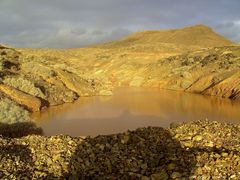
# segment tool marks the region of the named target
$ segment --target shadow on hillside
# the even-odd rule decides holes
[[[15,123],[11,124],[0,123],[0,135],[4,137],[16,138],[25,136],[30,135],[43,135],[43,131],[42,128],[38,127],[32,122],[23,122],[19,123]]]
[[[32,122],[25,122],[21,123],[17,123],[11,124],[0,123],[0,154],[1,160],[0,179],[4,178],[11,179],[17,178],[18,179],[32,179],[34,176],[34,168],[33,170],[34,165],[34,161],[32,157],[32,153],[27,144],[26,145],[22,144],[19,144],[19,141],[15,142],[12,138],[20,138],[29,135],[43,135],[43,131],[42,128],[36,126],[36,124]],[[47,176],[44,176],[44,179],[57,179],[55,176],[49,173]],[[10,167],[8,164],[11,162],[11,163]]]
[[[171,173],[167,166],[171,166],[175,172],[184,173],[184,177],[189,177],[192,170],[194,170],[196,162],[195,158],[191,150],[187,151],[181,147],[180,143],[174,139],[168,131],[160,127],[152,128],[145,128],[143,132],[141,129],[126,134],[99,136],[92,139],[88,139],[85,141],[93,146],[92,151],[86,151],[87,147],[83,144],[80,144],[77,149],[71,160],[69,172],[76,172],[70,175],[70,179],[95,179],[99,178],[108,179],[123,179],[136,178],[140,179],[137,174],[148,176],[152,174],[159,173],[161,174],[161,179],[167,179]],[[110,144],[107,147],[106,144]],[[122,142],[126,141],[126,143]]]
[[[237,153],[227,149],[207,148],[192,148],[188,149],[182,147],[180,142],[174,138],[170,131],[160,127],[149,127],[112,135],[103,135],[92,138],[87,138],[81,144],[80,142],[71,158],[68,168],[69,174],[62,174],[67,179],[141,179],[140,175],[148,176],[152,176],[153,179],[168,179],[184,177],[187,179],[196,177],[191,176],[197,168],[197,164],[196,155],[215,153],[219,154],[223,151],[234,154]],[[2,138],[0,149],[0,157],[7,161],[0,161],[3,165],[0,171],[0,178],[6,172],[16,175],[17,178],[28,177],[34,178],[35,171],[42,171],[34,169],[34,161],[32,157],[31,151],[27,145],[17,144],[13,141],[9,141],[9,138]],[[34,124],[17,123],[17,124],[0,127],[0,134],[5,137],[21,137],[30,134],[39,134],[43,133]],[[19,163],[14,168],[10,167],[3,167],[8,160]],[[53,174],[49,174],[43,178],[46,179],[58,179]],[[23,124],[25,124],[25,129],[20,133],[15,133],[20,131]],[[156,119],[153,117],[148,117],[151,119]],[[36,128],[36,131],[31,130]],[[136,116],[138,119],[140,116]]]
[[[202,148],[183,148],[178,140],[175,139],[168,130],[160,127],[149,127],[147,128],[143,128],[128,132],[114,135],[103,135],[92,138],[87,138],[84,142],[79,144],[70,162],[68,179],[141,179],[139,175],[150,176],[155,173],[155,179],[170,179],[179,177],[192,178],[197,178],[192,176],[197,167],[196,155],[200,155],[206,153],[217,153],[219,154],[224,151],[230,152],[231,150],[204,147]],[[148,118],[155,119],[154,117],[150,117]]]
[[[171,174],[167,166],[173,166],[169,169],[173,168],[175,172],[184,173],[185,178],[189,176],[191,172],[195,167],[196,161],[192,151],[188,151],[182,148],[179,142],[173,138],[169,131],[160,127],[150,127],[142,129],[138,129],[134,131],[127,131],[129,132],[115,135],[103,135],[92,138],[86,138],[85,143],[79,144],[71,160],[69,167],[69,179],[130,179],[128,178],[140,179],[137,174],[148,176],[155,173],[160,173],[163,179]],[[126,111],[117,118],[121,119],[124,117],[129,117],[133,118],[133,116],[137,119],[146,119],[146,117],[136,116],[127,111]],[[101,122],[106,122],[109,120],[103,119],[97,119]],[[157,119],[157,117],[149,117],[149,119]],[[91,149],[86,143],[91,145]]]
[[[42,135],[43,133],[42,129],[38,127],[33,123],[29,122],[26,122],[22,123],[16,123],[12,124],[0,123],[0,135],[1,139],[0,152],[0,156],[2,159],[1,164],[2,162],[2,164],[0,172],[0,178],[6,178],[6,176],[5,172],[8,172],[8,178],[14,178],[12,177],[16,176],[19,178],[30,177],[31,175],[30,167],[33,167],[34,164],[32,159],[31,152],[28,148],[27,145],[16,144],[13,142],[11,142],[9,138],[16,138],[25,136],[33,134]],[[8,160],[14,162],[18,162],[16,163],[14,168],[13,168],[7,164]]]
[[[3,146],[1,144],[0,149],[0,157],[4,159],[1,162],[2,164],[0,172],[0,178],[4,178],[2,177],[4,174],[4,170],[5,172],[7,171],[10,176],[11,173],[12,177],[12,178],[16,175],[20,178],[29,177],[29,172],[30,174],[29,167],[33,167],[33,160],[32,162],[31,152],[27,147],[26,145],[17,145],[15,144],[9,145],[10,144]],[[16,162],[18,162],[16,163],[14,168],[10,166],[10,168],[7,164],[6,161],[7,159],[11,159],[11,161]]]

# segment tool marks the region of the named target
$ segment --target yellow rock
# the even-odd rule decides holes
[[[64,71],[59,69],[58,71],[57,69],[57,73],[62,82],[66,85],[67,88],[75,92],[80,96],[84,96],[88,95],[89,96],[93,95],[95,91],[94,90],[90,85],[91,84],[84,79],[80,77],[75,74]]]
[[[24,106],[28,109],[32,111],[39,111],[41,109],[42,105],[42,104],[41,100],[35,97],[20,91],[16,89],[6,85],[2,84],[0,84],[0,91],[7,95],[9,97],[13,100],[19,104]]]
[[[99,95],[104,96],[109,96],[113,95],[112,91],[108,90],[100,90]]]

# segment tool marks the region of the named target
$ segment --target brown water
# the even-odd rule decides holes
[[[168,127],[171,122],[180,122],[193,120],[206,119],[215,120],[223,122],[240,123],[240,103],[231,101],[226,99],[172,91],[151,89],[121,88],[116,90],[113,96],[109,97],[85,97],[81,98],[76,102],[72,104],[66,104],[62,106],[54,107],[48,109],[41,113],[36,113],[32,115],[37,120],[38,124],[42,127],[45,135],[67,134],[74,136],[84,136],[89,135],[94,136],[100,134],[109,134],[121,132],[131,129],[135,129],[139,127],[154,126]]]

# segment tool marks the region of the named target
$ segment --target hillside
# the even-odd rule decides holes
[[[102,178],[122,177],[140,179],[139,173],[146,173],[142,178],[160,179],[187,177],[202,177],[202,171],[210,177],[216,173],[233,177],[233,172],[238,172],[239,166],[234,166],[238,160],[239,150],[237,139],[239,139],[239,126],[207,121],[190,122],[179,126],[173,123],[171,129],[151,128],[144,128],[131,132],[106,136],[98,136],[94,138],[74,138],[63,135],[50,137],[42,136],[43,131],[34,124],[29,116],[31,111],[39,111],[45,108],[66,103],[70,103],[83,96],[110,95],[112,88],[125,87],[154,88],[188,92],[221,97],[240,101],[240,46],[231,43],[204,26],[196,26],[162,34],[149,31],[143,38],[140,32],[132,36],[138,36],[135,41],[127,39],[100,46],[76,49],[16,49],[0,46],[0,128],[1,134],[0,141],[2,148],[1,154],[3,163],[0,167],[0,177],[10,179],[28,177],[51,179],[59,179],[64,178],[77,179],[76,173],[81,174],[80,178],[99,178],[102,172]],[[156,152],[163,155],[159,162],[155,163]],[[203,34],[198,31],[203,28]],[[162,173],[158,175],[159,167]],[[190,105],[187,99],[183,100]],[[161,40],[165,43],[157,43]],[[135,153],[140,151],[140,155]]]
[[[206,48],[211,47],[224,46],[233,45],[234,43],[226,39],[220,35],[216,33],[210,28],[204,25],[194,25],[196,26],[186,27],[181,29],[163,30],[148,31],[140,32],[135,33],[121,40],[104,44],[97,47],[106,48],[122,48],[140,50],[146,50],[144,49],[155,50],[157,47],[159,50],[163,49],[176,51],[176,52],[188,50],[194,50],[200,48]]]
[[[106,95],[111,95],[112,88],[128,86],[133,87],[137,87],[166,89],[190,92],[211,95],[233,99],[240,99],[239,73],[240,67],[240,46],[235,45],[230,41],[225,39],[205,26],[200,25],[176,30],[148,31],[134,34],[122,40],[94,47],[74,49],[14,49],[1,46],[0,51],[0,77],[1,119],[13,122],[18,119],[26,119],[27,111],[38,111],[46,107],[72,102],[78,98],[83,96]],[[5,113],[7,110],[11,116]]]
[[[70,67],[59,57],[39,56],[21,53],[21,52],[12,48],[1,46],[0,51],[0,123],[12,123],[24,121],[28,121],[28,111],[39,111],[47,107],[72,102],[81,96],[106,95],[111,94],[111,91],[106,88],[104,84],[96,79],[91,79],[77,74],[66,68]]]

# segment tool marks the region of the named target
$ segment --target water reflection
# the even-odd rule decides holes
[[[57,107],[51,108],[40,114],[33,116],[38,120],[38,124],[42,127],[46,135],[64,134],[68,134],[73,136],[88,135],[109,134],[118,132],[122,132],[128,129],[134,129],[138,127],[149,126],[158,126],[167,127],[172,122],[177,122],[202,119],[207,118],[213,120],[236,123],[240,122],[240,103],[231,101],[227,99],[223,99],[219,98],[171,91],[152,89],[121,88],[121,89],[116,90],[114,96],[110,97],[97,97],[81,98],[75,103]]]

